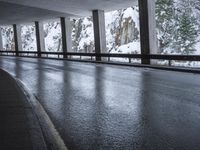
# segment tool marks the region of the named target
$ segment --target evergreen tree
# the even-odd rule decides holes
[[[190,54],[194,52],[195,50],[195,45],[196,45],[198,41],[199,31],[199,21],[197,16],[198,14],[199,8],[196,0],[157,0],[156,3],[156,15],[157,25],[158,35],[159,45],[161,53],[165,51],[169,52],[173,52],[174,51],[178,53],[185,54]]]
[[[189,54],[193,53],[196,49],[195,50],[195,45],[198,41],[199,30],[198,27],[198,22],[197,18],[192,14],[194,14],[192,10],[193,10],[192,3],[194,1],[188,0],[183,0],[177,5],[179,6],[177,10],[176,17],[176,29],[174,41],[173,46],[173,48],[177,50],[177,52],[184,54]]]
[[[13,50],[14,48],[14,37],[13,39],[14,35],[13,37],[13,31],[12,27],[8,26],[3,26],[1,29],[2,34],[2,38],[3,38],[5,43],[3,43],[4,45],[3,46],[4,50]]]
[[[174,14],[175,10],[174,5],[174,0],[157,0],[156,3],[156,16],[157,24],[158,33],[157,31],[158,37],[158,38],[160,50],[161,53],[172,44],[174,31],[174,25],[175,27],[174,20]]]

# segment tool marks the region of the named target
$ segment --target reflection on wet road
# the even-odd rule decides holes
[[[26,58],[0,57],[0,67],[7,71],[24,82],[29,89],[38,97],[41,103],[59,132],[69,150],[164,150],[172,149],[184,150],[200,150],[200,132],[200,75],[185,73],[145,69],[141,69],[130,67],[121,67],[115,66],[74,62]]]

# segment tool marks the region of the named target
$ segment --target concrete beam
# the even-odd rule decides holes
[[[19,54],[19,53],[17,52],[22,51],[22,46],[21,31],[21,26],[19,25],[14,24],[13,27],[14,34],[14,38],[15,46],[16,56],[20,55]]]
[[[37,48],[38,56],[41,57],[41,52],[44,51],[45,51],[45,39],[44,34],[43,23],[41,22],[35,21],[35,25],[36,37],[36,42]]]
[[[71,36],[72,32],[71,27],[70,18],[61,17],[60,19],[61,25],[62,42],[62,48],[64,53],[68,52],[72,52],[72,38]]]
[[[106,51],[106,41],[105,24],[105,20],[104,11],[102,10],[93,10],[93,15],[94,31],[95,47],[95,52],[96,54],[105,53]],[[97,62],[98,61],[101,61],[101,58],[100,57],[96,57]]]
[[[139,6],[140,30],[140,34],[141,50],[141,54],[145,55],[152,54],[157,52],[157,47],[156,40],[157,42],[156,33],[156,28],[155,11],[155,0],[138,0]],[[150,64],[150,59],[142,59],[142,64]]]
[[[1,27],[0,29],[0,50],[3,50],[3,40]]]

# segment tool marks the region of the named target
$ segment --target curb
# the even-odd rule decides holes
[[[30,113],[32,113],[32,117],[28,119],[32,127],[32,124],[36,124],[37,121],[38,123],[37,127],[35,126],[28,132],[30,132],[33,148],[35,150],[68,150],[65,144],[48,115],[41,104],[40,103],[25,85],[23,82],[18,79],[14,77],[8,72],[2,69],[0,69],[0,71],[4,72],[9,78],[13,83],[20,94],[23,100],[27,103],[28,107],[31,107],[32,112],[29,111],[28,113],[26,108],[26,112],[28,115],[28,117],[30,117]],[[36,128],[37,128],[37,132],[33,130]],[[40,140],[37,138],[40,137]]]

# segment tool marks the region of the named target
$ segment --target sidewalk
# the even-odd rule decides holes
[[[16,83],[10,78],[8,74],[1,70],[0,71],[0,150],[45,150],[46,148],[41,128],[35,115],[34,114],[30,105],[26,100],[25,97],[22,92],[21,93],[19,89],[17,89]]]

